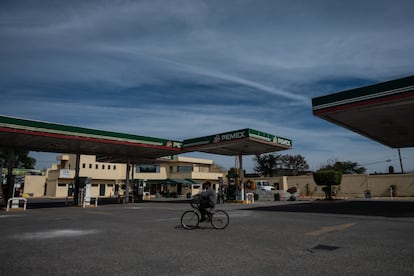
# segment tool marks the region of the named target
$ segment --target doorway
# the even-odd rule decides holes
[[[67,196],[73,196],[74,191],[74,187],[73,183],[69,183],[68,187],[68,191]]]
[[[99,196],[105,196],[106,189],[106,185],[104,184],[99,184]]]

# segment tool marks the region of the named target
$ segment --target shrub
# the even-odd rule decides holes
[[[292,187],[288,189],[287,192],[291,194],[293,194],[297,192],[297,187]]]
[[[313,178],[316,184],[320,186],[326,186],[322,189],[325,193],[327,199],[332,199],[332,186],[341,184],[342,177],[342,173],[338,171],[330,170],[324,170],[313,173]]]

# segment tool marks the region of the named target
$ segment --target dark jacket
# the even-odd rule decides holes
[[[204,200],[208,200],[208,205],[209,203],[210,207],[214,207],[216,203],[216,192],[211,188],[210,188],[205,191],[201,192],[200,195],[202,201]]]

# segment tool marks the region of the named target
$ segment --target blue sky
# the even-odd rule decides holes
[[[2,102],[0,114],[78,126],[180,140],[244,128],[251,128],[292,139],[294,149],[280,153],[304,155],[313,171],[331,160],[353,161],[366,166],[370,172],[385,171],[390,164],[399,170],[397,150],[391,149],[313,116],[311,108],[311,98],[410,75],[414,72],[413,1],[396,0],[390,1],[297,1],[255,0],[201,1],[197,0],[99,1],[3,1],[0,5],[0,95]],[[187,155],[212,159],[225,168],[234,166],[234,158],[193,153]],[[401,150],[405,171],[414,170],[414,148]],[[41,169],[55,160],[56,154],[34,154]],[[246,156],[244,162],[247,172],[253,172],[252,157]]]

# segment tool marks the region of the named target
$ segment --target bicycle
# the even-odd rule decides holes
[[[188,229],[196,229],[200,222],[200,218],[201,214],[198,208],[200,204],[200,198],[194,198],[190,203],[194,210],[188,210],[183,213],[181,217],[181,224],[183,228]],[[206,213],[207,217],[205,222],[210,222],[212,226],[216,229],[225,229],[229,224],[229,215],[223,210],[215,210],[213,214],[211,207]]]

